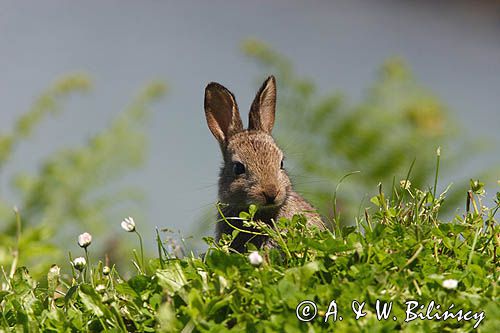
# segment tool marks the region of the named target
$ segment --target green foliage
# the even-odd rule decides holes
[[[290,169],[299,176],[296,186],[328,216],[332,216],[332,199],[335,182],[351,171],[361,171],[346,180],[349,186],[344,186],[338,197],[338,207],[345,217],[343,223],[352,224],[361,203],[363,195],[371,195],[379,182],[390,183],[394,176],[397,182],[405,177],[414,159],[415,165],[412,171],[412,178],[415,186],[424,186],[433,176],[435,151],[441,145],[446,153],[444,162],[455,161],[459,148],[461,154],[472,152],[463,150],[466,145],[455,136],[458,127],[452,120],[446,107],[432,92],[417,81],[406,64],[397,58],[387,60],[380,68],[376,79],[367,90],[362,100],[356,103],[351,103],[339,93],[320,94],[312,79],[305,78],[296,74],[290,61],[262,42],[248,39],[243,45],[243,52],[256,61],[267,75],[271,73],[277,76],[278,84],[278,103],[276,135],[288,153],[293,165]],[[448,200],[456,203],[457,196],[453,193]]]
[[[9,265],[12,259],[9,252],[33,253],[29,256],[20,256],[22,265],[29,265],[37,276],[41,270],[40,263],[60,260],[63,250],[51,244],[69,230],[74,230],[75,226],[92,230],[103,230],[115,205],[126,203],[130,206],[140,198],[138,190],[133,188],[117,188],[116,183],[123,175],[140,166],[144,159],[146,151],[145,122],[149,113],[149,105],[164,94],[165,87],[162,83],[156,82],[149,85],[132,101],[131,105],[114,120],[109,127],[94,135],[82,147],[68,148],[54,153],[43,160],[40,169],[34,174],[17,174],[12,185],[19,196],[15,203],[22,213],[23,232],[17,246],[12,238],[16,231],[16,215],[11,212],[14,203],[0,200],[0,265]],[[61,103],[73,94],[86,91],[90,88],[90,80],[84,75],[73,75],[59,80],[38,98],[31,109],[19,117],[11,133],[0,134],[0,171],[9,160],[18,144],[29,136],[46,116],[58,113],[62,110]]]
[[[281,249],[266,249],[258,253],[233,254],[224,243],[212,245],[203,257],[177,258],[159,241],[159,258],[149,261],[145,268],[136,257],[135,265],[139,273],[126,281],[114,269],[104,268],[101,263],[88,270],[75,265],[73,277],[60,276],[58,267],[47,268],[47,289],[31,278],[26,268],[21,267],[10,277],[4,276],[0,296],[0,329],[36,332],[96,331],[193,332],[245,332],[402,331],[412,332],[433,331],[473,331],[477,322],[479,332],[492,332],[500,325],[498,253],[500,229],[494,216],[500,208],[500,200],[490,209],[485,207],[478,182],[473,180],[469,196],[468,210],[448,223],[443,223],[438,217],[445,195],[436,196],[433,191],[422,191],[406,181],[386,194],[380,186],[378,195],[372,198],[374,212],[365,214],[353,227],[337,226],[331,231],[307,230],[305,218],[298,216],[277,221],[277,230],[262,225],[260,232],[269,234]],[[432,316],[448,309],[454,313],[461,309],[478,313],[484,312],[484,319],[416,320],[405,322],[408,300],[427,306],[432,300],[442,308],[430,312]],[[309,322],[298,321],[296,313],[297,307],[304,300],[314,301],[318,309],[317,316]],[[377,300],[394,303],[388,319],[377,320]],[[362,311],[367,315],[356,320],[351,307],[354,301],[364,304]],[[327,310],[334,299],[341,319],[332,315],[325,321]],[[239,217],[251,224],[255,212],[253,208]],[[262,262],[254,259],[262,255]]]

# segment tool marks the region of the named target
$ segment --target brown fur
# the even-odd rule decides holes
[[[272,138],[271,132],[274,125],[276,100],[276,81],[272,75],[264,83],[257,94],[252,104],[249,115],[249,130],[244,130],[234,96],[229,90],[217,83],[210,83],[207,87],[205,93],[205,112],[208,126],[220,145],[223,157],[223,165],[220,172],[218,197],[223,205],[222,210],[225,217],[237,217],[241,211],[247,211],[250,204],[255,204],[258,208],[255,219],[271,224],[271,220],[277,220],[282,217],[291,218],[296,214],[305,214],[309,224],[323,229],[324,225],[312,206],[293,190],[290,180],[285,170],[280,167],[284,155]],[[243,252],[248,241],[259,247],[268,243],[268,237],[240,232],[231,245],[237,252]],[[219,241],[222,235],[234,231],[231,226],[223,221],[216,224],[216,240]],[[235,161],[244,165],[245,172],[239,175],[235,174],[234,165]],[[241,221],[231,220],[231,223],[239,228],[248,230]]]

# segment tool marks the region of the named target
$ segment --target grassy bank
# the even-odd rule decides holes
[[[471,190],[465,195],[464,206],[451,221],[442,221],[439,213],[446,196],[436,194],[434,190],[423,191],[413,187],[409,181],[403,181],[385,192],[381,185],[369,209],[361,210],[354,226],[341,228],[333,221],[331,231],[306,230],[301,217],[276,222],[277,230],[288,229],[287,234],[264,226],[260,232],[269,233],[280,246],[281,250],[264,250],[242,254],[231,253],[227,240],[217,245],[208,237],[209,248],[204,256],[189,255],[177,256],[178,251],[158,238],[158,258],[143,258],[138,238],[138,251],[128,254],[133,261],[136,272],[130,279],[121,278],[114,267],[88,261],[86,254],[92,250],[91,242],[99,242],[99,235],[81,244],[85,251],[70,259],[72,263],[47,264],[47,278],[36,281],[31,278],[27,268],[16,266],[16,253],[11,267],[3,267],[0,296],[0,331],[51,332],[110,331],[221,332],[230,330],[238,332],[259,332],[384,331],[401,330],[410,332],[437,331],[471,331],[494,332],[500,324],[498,250],[500,243],[500,229],[494,217],[499,208],[500,193],[491,205],[484,204],[482,183],[471,181]],[[62,274],[58,266],[71,267],[73,274]],[[251,211],[240,216],[254,224]],[[136,232],[135,227],[123,225],[126,231]]]

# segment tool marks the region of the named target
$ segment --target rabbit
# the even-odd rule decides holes
[[[219,143],[223,158],[223,164],[220,171],[218,186],[218,196],[221,203],[221,210],[225,218],[238,217],[240,212],[248,210],[250,204],[255,204],[258,208],[254,219],[270,224],[282,217],[291,218],[296,214],[302,214],[307,218],[308,224],[322,229],[326,229],[320,217],[308,202],[293,190],[291,182],[283,166],[284,154],[276,144],[271,134],[275,120],[276,96],[276,81],[274,76],[270,76],[265,81],[256,95],[250,109],[248,130],[244,129],[234,95],[222,85],[214,82],[208,84],[205,90],[204,105],[206,119],[209,129]],[[244,252],[246,243],[251,242],[258,248],[265,246],[275,247],[269,237],[245,232],[240,232],[231,243],[231,248],[238,252]],[[219,241],[223,234],[231,234],[234,230],[219,214],[215,232],[215,241]],[[254,230],[242,225],[242,220],[227,220],[239,229]]]

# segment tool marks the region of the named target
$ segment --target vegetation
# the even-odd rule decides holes
[[[405,179],[388,193],[379,188],[379,194],[371,199],[372,206],[353,227],[334,226],[332,231],[307,230],[303,217],[277,221],[276,230],[252,220],[255,207],[240,216],[274,239],[281,248],[242,254],[229,253],[228,238],[215,245],[209,237],[210,248],[202,258],[192,254],[180,259],[158,237],[158,258],[145,260],[134,252],[136,275],[126,281],[111,267],[103,266],[102,262],[92,266],[86,259],[92,248],[90,235],[81,235],[78,239],[84,256],[72,260],[73,274],[63,275],[58,266],[47,267],[47,278],[37,282],[30,277],[28,270],[13,263],[9,273],[4,271],[0,296],[0,329],[55,332],[113,331],[214,332],[237,331],[259,332],[382,331],[471,331],[492,332],[500,325],[498,251],[500,244],[500,231],[495,216],[500,207],[500,192],[491,210],[483,206],[483,183],[472,181],[464,213],[448,223],[442,223],[439,216],[444,194],[437,196],[434,190],[422,191],[411,185],[411,179]],[[423,305],[422,317],[432,300],[442,308],[428,311],[430,317],[442,316],[446,310],[458,315],[462,308],[461,319],[415,319],[406,312],[409,300]],[[392,305],[390,315],[385,319],[377,320],[377,300]],[[317,304],[317,316],[312,320],[313,312],[297,306],[305,299]],[[121,223],[126,232],[137,232],[134,220],[129,218]],[[356,320],[352,307],[360,313],[366,313]]]

